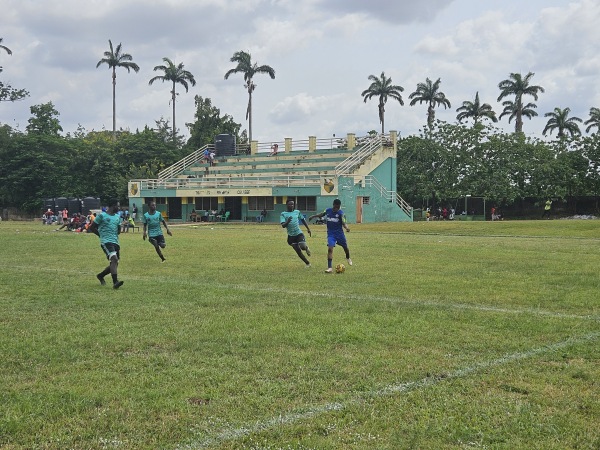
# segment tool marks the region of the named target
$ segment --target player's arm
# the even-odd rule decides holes
[[[313,237],[312,236],[312,234],[306,219],[305,220],[303,216],[301,220],[302,222],[306,228],[308,232],[309,236]]]
[[[168,235],[172,236],[172,233],[169,228],[165,220],[164,219],[163,217],[162,219],[162,223],[164,226],[168,234]]]
[[[345,213],[342,217],[342,223],[341,221],[343,228],[347,231],[345,232],[350,232],[350,228],[348,227],[346,222],[346,218]]]
[[[311,215],[308,219],[308,221],[312,220],[314,218],[322,218],[326,213],[326,211],[323,211],[322,213]]]
[[[94,221],[92,221],[90,226],[87,231],[95,234],[98,236],[99,236],[98,225],[98,223]]]
[[[292,219],[292,215],[288,216],[286,220],[283,220],[283,216],[284,217],[282,214],[281,218],[280,223],[283,228],[287,228],[287,227]]]
[[[143,224],[143,240],[146,240],[147,234],[147,223],[144,219]]]

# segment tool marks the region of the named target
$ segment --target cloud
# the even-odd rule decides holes
[[[410,0],[397,0],[393,1],[385,0],[373,0],[369,1],[359,0],[320,0],[317,5],[326,10],[334,11],[337,15],[352,14],[360,14],[380,21],[398,24],[423,23],[432,22],[438,14],[452,3],[454,0],[422,0],[418,1]]]

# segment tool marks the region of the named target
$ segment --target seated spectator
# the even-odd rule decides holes
[[[274,143],[271,148],[272,151],[271,152],[268,156],[273,156],[277,155],[278,151],[278,144],[276,143]]]
[[[267,213],[266,209],[263,209],[260,213],[256,218],[256,221],[262,223],[267,215]]]

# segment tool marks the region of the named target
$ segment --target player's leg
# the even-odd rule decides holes
[[[299,235],[297,236],[288,236],[288,243],[294,250],[300,259],[304,262],[306,266],[310,266],[310,262],[307,259],[302,252],[302,250],[299,245],[299,243],[303,241],[304,239],[303,235]]]
[[[342,247],[345,253],[345,256],[349,265],[352,265],[352,261],[350,257],[350,254],[345,235],[341,234],[337,236],[336,240],[338,245]]]
[[[333,271],[332,267],[333,255],[334,248],[336,244],[336,240],[334,236],[330,235],[328,235],[327,240],[328,249],[327,260],[328,268],[326,269],[326,273],[332,273]]]
[[[158,236],[156,237],[151,237],[150,236],[149,241],[154,247],[156,252],[162,261],[166,260],[165,259],[161,251],[160,245],[159,242],[159,238]]]

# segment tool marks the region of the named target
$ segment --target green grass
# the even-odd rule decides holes
[[[64,232],[37,223],[7,222],[0,223],[0,449],[247,449],[451,449],[474,448],[511,449],[595,449],[600,447],[600,300],[600,221],[550,221],[462,222],[430,222],[354,225],[348,237],[354,263],[344,274],[326,275],[325,227],[313,225],[311,269],[306,269],[285,241],[285,233],[278,225],[234,224],[172,226],[174,237],[167,236],[166,263],[161,265],[153,249],[138,232],[121,235],[120,290],[100,286],[94,276],[106,265],[96,236]],[[342,249],[336,248],[334,263],[345,262]]]

